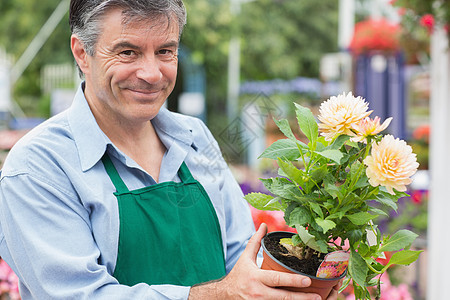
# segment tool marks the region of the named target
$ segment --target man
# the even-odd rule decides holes
[[[262,226],[255,235],[248,207],[239,188],[221,157],[216,157],[209,149],[218,145],[203,123],[196,119],[169,112],[161,107],[174,87],[177,70],[177,55],[180,34],[185,23],[185,9],[182,0],[72,0],[70,12],[71,48],[80,71],[85,79],[69,109],[35,128],[12,149],[4,165],[0,183],[0,254],[19,276],[22,299],[289,299],[318,299],[316,295],[290,292],[278,287],[310,285],[310,279],[302,276],[258,269],[255,261],[266,227]],[[219,161],[221,167],[211,169],[210,161]],[[337,298],[335,290],[329,299]]]

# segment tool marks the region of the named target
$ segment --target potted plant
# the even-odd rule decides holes
[[[405,142],[390,135],[379,134],[390,125],[391,117],[381,124],[378,117],[371,119],[368,104],[364,99],[348,93],[332,97],[321,104],[317,122],[311,110],[295,103],[296,116],[300,130],[309,140],[305,143],[296,138],[287,120],[274,120],[278,127],[287,138],[276,141],[263,152],[260,157],[277,160],[278,166],[278,175],[272,178],[260,179],[270,193],[249,193],[244,197],[254,207],[261,210],[282,210],[287,225],[296,229],[296,234],[291,233],[277,238],[284,257],[307,260],[312,257],[322,264],[321,274],[306,274],[315,279],[324,281],[337,280],[346,275],[342,289],[353,283],[356,299],[371,299],[368,288],[377,285],[380,292],[381,276],[392,264],[407,265],[416,260],[421,252],[408,249],[418,235],[408,230],[400,230],[390,236],[384,236],[376,226],[376,218],[397,209],[397,200],[401,197],[407,196],[406,189],[418,167],[416,156]],[[377,261],[385,251],[395,251],[385,266]],[[266,253],[262,268],[269,268],[266,259],[276,256],[272,253]],[[263,248],[267,251],[266,239],[270,239],[271,232],[262,240]],[[324,258],[331,253],[337,254],[338,260]],[[326,299],[331,287],[326,291],[321,291],[322,298]],[[330,267],[336,269],[340,268],[340,272],[326,272]],[[296,272],[292,267],[287,270]],[[342,265],[349,267],[342,270]]]

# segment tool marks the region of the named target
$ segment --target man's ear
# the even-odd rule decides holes
[[[89,66],[87,58],[88,58],[88,54],[86,52],[82,43],[78,37],[79,36],[73,35],[71,37],[71,49],[74,57],[77,63],[77,64],[83,73],[85,74],[89,73]]]

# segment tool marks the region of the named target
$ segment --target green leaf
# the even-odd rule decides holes
[[[287,177],[296,183],[302,186],[304,183],[302,177],[303,179],[304,172],[295,167],[291,162],[286,162],[281,159],[282,158],[278,158],[278,164],[280,168]]]
[[[324,179],[327,174],[327,166],[325,165],[323,165],[315,169],[311,172],[311,178],[314,182],[319,183]]]
[[[361,243],[358,248],[358,252],[362,257],[366,256],[370,249],[369,250],[369,246],[363,243]]]
[[[259,210],[267,210],[271,211],[282,210],[284,209],[283,205],[278,201],[272,196],[261,193],[250,193],[244,196],[245,199],[250,205]]]
[[[370,208],[369,211],[375,214],[379,215],[383,215],[387,217],[389,217],[389,214],[388,214],[382,210],[381,210],[377,208]]]
[[[311,201],[308,203],[313,211],[314,212],[321,218],[323,219],[324,217],[322,210],[319,204],[315,202]]]
[[[315,151],[315,153],[321,156],[331,160],[339,164],[343,156],[343,154],[341,151],[337,150],[326,150],[322,151]]]
[[[349,263],[348,270],[353,280],[359,285],[364,287],[365,286],[366,276],[367,278],[368,267],[365,261],[361,256],[359,253],[352,249],[351,248]]]
[[[287,217],[288,220],[286,220],[287,225],[291,227],[296,225],[300,225],[303,226],[308,224],[311,222],[312,218],[310,211],[307,208],[303,207],[296,207],[291,211]]]
[[[333,141],[331,145],[327,147],[327,149],[331,149],[336,150],[340,149],[350,138],[350,136],[346,135],[340,135]]]
[[[301,154],[297,145],[301,148],[308,148],[305,144],[299,141],[295,141],[288,139],[282,139],[276,141],[271,145],[265,149],[259,158],[267,158],[276,160],[280,157],[289,160],[293,161],[300,157]]]
[[[374,215],[369,214],[371,213],[365,212],[360,212],[353,214],[345,216],[354,224],[357,225],[362,225],[366,224],[371,220],[375,219],[378,216]]]
[[[289,123],[288,120],[284,119],[277,121],[275,118],[274,121],[280,130],[287,138],[292,140],[296,140],[296,138],[293,133]]]
[[[350,177],[352,181],[358,176],[361,174],[359,174],[361,167],[361,163],[359,161],[355,161],[351,166],[350,171]]]
[[[318,225],[323,229],[323,233],[325,233],[332,229],[336,227],[336,223],[330,220],[326,220],[318,218],[315,219],[315,220]]]
[[[399,230],[386,241],[383,244],[379,249],[380,252],[389,251],[396,251],[410,246],[417,237],[418,235],[408,230]]]
[[[325,243],[325,250],[323,244],[318,244],[314,236],[309,233],[305,228],[305,227],[298,225],[295,226],[295,227],[301,240],[302,240],[304,244],[313,249],[320,252],[325,253],[327,252],[327,247]]]
[[[296,201],[301,194],[296,184],[290,181],[287,178],[277,177],[276,178],[260,179],[263,184],[267,190],[273,194],[282,198],[291,200]]]
[[[352,142],[354,141],[349,140],[347,143],[348,146],[359,149],[359,144],[356,142]]]
[[[292,236],[292,242],[294,246],[303,245],[303,243],[298,235],[299,234],[296,234]]]
[[[318,126],[313,114],[312,113],[310,109],[302,106],[296,103],[294,103],[296,108],[296,114],[298,123],[301,130],[305,135],[308,139],[310,141],[311,145],[315,145],[318,137]]]
[[[320,135],[317,139],[317,141],[315,151],[320,151],[318,152],[328,149],[329,142],[325,140],[325,138],[321,136]]]
[[[391,208],[392,210],[397,211],[398,205],[397,207],[396,201],[395,201],[390,197],[385,197],[387,193],[380,193],[376,196],[375,201],[382,204],[387,207]],[[397,200],[396,198],[395,200]]]
[[[366,177],[365,173],[359,175],[361,176],[358,180],[354,186],[354,190],[356,189],[365,187],[369,185],[367,176]]]
[[[347,234],[349,241],[351,245],[354,245],[360,242],[363,236],[363,234],[361,230],[355,229],[347,232]]]
[[[340,190],[338,186],[337,187],[335,183],[335,179],[332,175],[328,174],[325,177],[323,182],[325,191],[329,194],[334,198],[338,197]]]
[[[418,251],[408,250],[402,250],[404,251],[395,252],[392,256],[390,260],[387,265],[383,268],[382,272],[385,272],[390,266],[395,264],[402,265],[408,265],[417,260],[421,252],[423,252],[422,250]]]

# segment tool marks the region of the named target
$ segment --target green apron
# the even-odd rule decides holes
[[[114,166],[109,156],[105,153],[102,160],[106,170],[116,189],[115,195],[118,201],[120,224],[118,255],[115,270],[113,275],[121,284],[132,285],[143,282],[149,284],[170,284],[188,286],[220,278],[225,275],[225,265],[222,242],[221,233],[216,213],[206,192],[200,183],[193,178],[184,161],[177,173],[182,182],[165,182],[135,190],[129,191]]]

